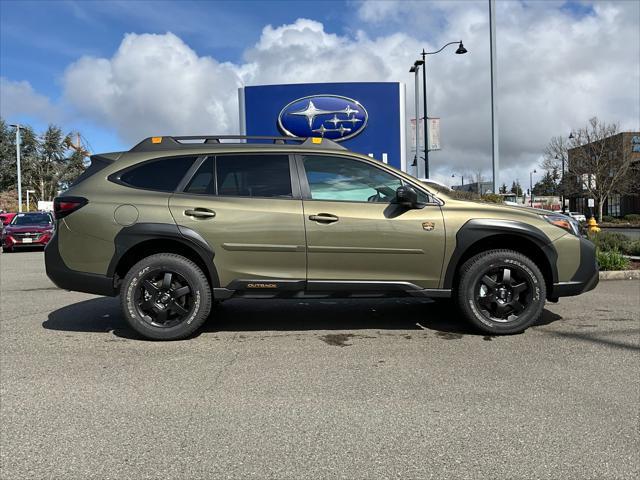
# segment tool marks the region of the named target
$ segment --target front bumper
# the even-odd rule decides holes
[[[25,242],[24,239],[25,238],[15,237],[9,234],[5,236],[2,240],[2,245],[7,248],[22,247],[33,247],[38,246],[42,247],[46,246],[52,237],[51,233],[43,233],[36,237],[29,238],[30,242]]]
[[[584,238],[580,238],[580,262],[578,268],[570,281],[560,282],[554,283],[552,290],[548,297],[551,299],[556,299],[560,297],[578,295],[594,289],[597,285],[599,281],[599,270],[597,262],[595,245],[590,241]]]
[[[58,234],[56,232],[45,248],[45,265],[47,275],[55,285],[62,289],[107,296],[116,296],[118,293],[114,286],[112,277],[91,273],[81,272],[69,269],[64,262],[59,252],[58,241]]]

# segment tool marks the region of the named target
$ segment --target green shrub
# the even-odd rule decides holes
[[[615,250],[625,252],[628,250],[628,244],[630,243],[628,237],[623,234],[614,232],[604,232],[603,231],[596,233],[589,233],[589,239],[601,250],[606,252]]]
[[[627,254],[634,256],[640,256],[640,240],[634,240],[636,241],[629,242],[626,250]]]
[[[624,216],[624,219],[630,222],[635,223],[639,223],[640,221],[640,214],[628,214]]]
[[[597,256],[597,260],[601,271],[626,270],[629,266],[629,260],[622,255],[618,250],[607,251],[603,251],[598,249],[596,252]]]
[[[602,220],[604,222],[612,223],[613,222],[616,220],[615,218],[611,216],[603,215]]]
[[[491,203],[503,204],[503,197],[497,194],[490,193],[486,193],[482,196],[482,200]]]

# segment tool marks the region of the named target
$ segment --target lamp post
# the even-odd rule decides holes
[[[461,186],[464,186],[464,177],[465,176],[461,175]],[[451,178],[455,178],[456,176],[454,172],[451,176]]]
[[[561,172],[560,187],[561,205],[561,209],[562,213],[565,213],[565,209],[564,186],[564,177],[565,163],[565,159],[564,154],[562,154],[560,160],[561,158]],[[555,159],[557,160],[559,159],[558,155],[555,155]]]
[[[17,172],[17,178],[18,200],[18,212],[22,212],[22,200],[21,177],[21,171],[20,148],[20,124],[11,124],[10,126],[16,128],[16,150]]]
[[[415,93],[414,97],[415,105],[415,115],[416,113],[415,122],[415,153],[414,160],[412,166],[416,166],[416,177],[420,177],[419,172],[418,162],[417,162],[420,149],[419,128],[419,78],[418,74],[420,67],[425,63],[421,60],[417,60],[414,64],[410,69],[410,73],[414,73],[415,83]]]
[[[534,172],[535,173],[537,173],[537,171],[535,168],[534,170],[530,172],[530,205],[533,209],[533,184],[532,180]]]
[[[438,50],[433,52],[427,52],[423,49],[420,54],[422,58],[421,63],[422,64],[423,88],[424,131],[425,141],[424,139],[425,178],[429,178],[429,161],[428,154],[429,150],[428,145],[428,126],[427,101],[426,78],[426,55],[434,55],[440,52],[449,45],[458,44],[458,49],[454,52],[457,54],[463,54],[468,53],[461,40],[447,43]],[[420,117],[416,114],[416,118]],[[417,69],[412,71],[417,72]],[[416,66],[417,61],[414,65]]]
[[[35,190],[26,189],[26,211],[29,212],[30,208],[30,193],[35,193]]]

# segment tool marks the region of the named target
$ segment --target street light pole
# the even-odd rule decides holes
[[[420,178],[420,168],[418,163],[418,159],[420,150],[419,127],[419,95],[419,80],[418,71],[420,67],[424,62],[418,59],[411,68],[410,72],[414,73],[415,83],[415,96],[414,100],[415,106],[415,152],[414,161],[412,165],[416,167],[416,177]]]
[[[495,96],[497,92],[497,63],[496,48],[495,17],[495,0],[489,0],[490,37],[490,56],[491,78],[491,106],[492,128],[492,158],[493,180],[493,193],[497,191],[499,183],[499,143],[498,130],[497,105],[495,100]]]
[[[565,162],[565,158],[563,153],[561,156],[561,172],[560,187],[561,205],[561,209],[562,213],[565,213],[565,208],[564,187],[564,178]],[[558,159],[558,155],[556,155],[555,157],[556,161]]]
[[[464,175],[461,175],[461,186],[464,186]],[[455,173],[450,176],[453,178],[456,176]]]
[[[423,81],[423,106],[424,116],[423,120],[424,138],[425,169],[425,178],[430,178],[429,165],[429,159],[428,155],[429,149],[428,123],[427,106],[426,62],[426,56],[427,54],[424,49],[421,54],[423,65],[422,71]]]
[[[22,212],[22,199],[21,176],[21,170],[20,147],[20,124],[13,124],[9,126],[16,127],[16,150],[17,172],[17,179],[18,201],[18,212]]]
[[[530,205],[533,209],[533,186],[532,179],[533,173],[537,173],[537,170],[535,169],[532,171],[530,171]]]
[[[426,56],[436,54],[440,52],[449,45],[459,44],[458,48],[455,53],[458,54],[463,54],[468,53],[461,41],[447,43],[438,50],[433,52],[427,52],[423,49],[421,53],[422,60],[418,60],[414,66],[419,62],[422,62],[423,74],[423,101],[424,119],[423,117],[424,133],[425,173],[425,178],[429,178],[429,160],[428,156],[429,148],[428,123],[426,77]]]

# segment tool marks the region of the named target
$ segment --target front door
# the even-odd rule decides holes
[[[388,171],[361,159],[323,155],[303,155],[299,162],[303,195],[304,218],[307,237],[307,277],[309,281],[409,282],[424,288],[438,288],[443,261],[445,232],[442,213],[439,205],[431,203],[419,209],[408,209],[392,203],[397,188],[402,185],[402,180]],[[422,199],[428,201],[428,196],[421,192]]]
[[[235,279],[249,285],[263,285],[251,281],[265,279],[289,280],[292,284],[303,285],[306,278],[305,236],[303,219],[302,202],[299,197],[296,178],[292,183],[290,157],[285,154],[232,154],[212,156],[205,159],[180,193],[173,194],[169,202],[170,210],[177,224],[195,230],[213,247],[215,256],[214,261],[222,287],[229,286]]]

